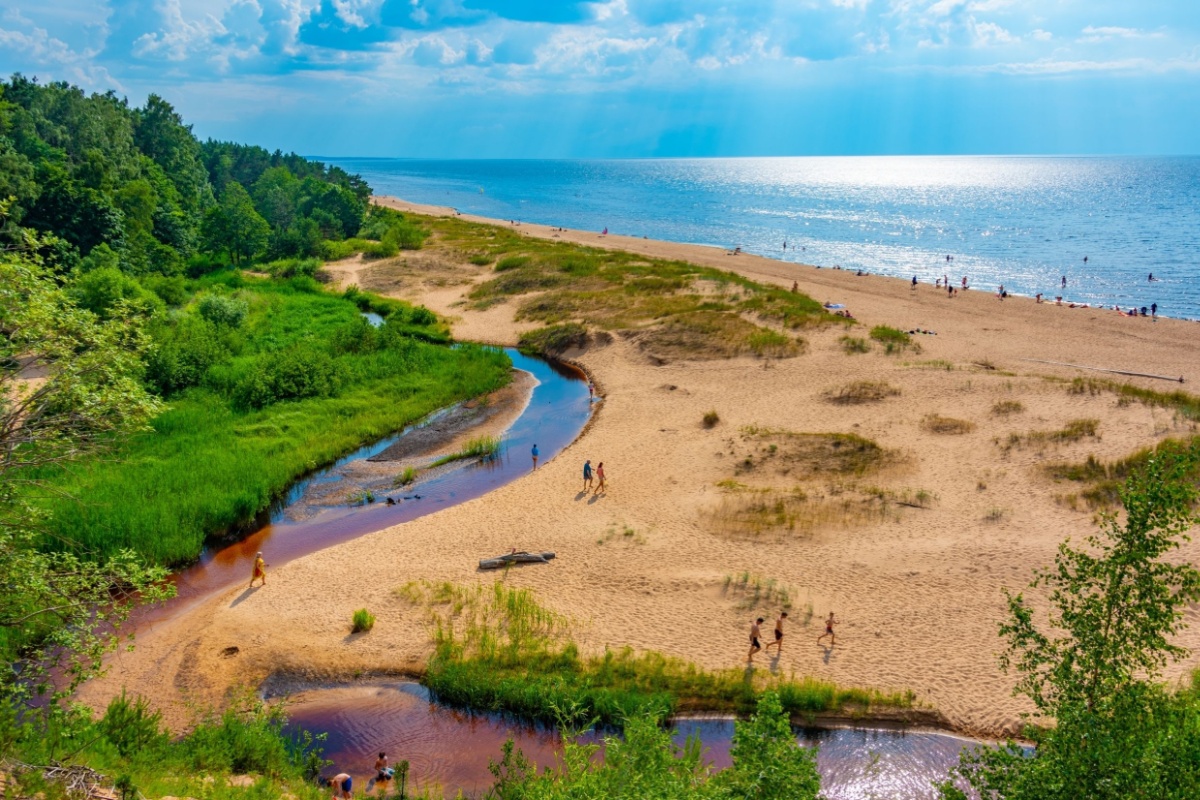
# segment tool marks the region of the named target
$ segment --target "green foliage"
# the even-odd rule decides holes
[[[209,210],[203,222],[202,234],[206,248],[213,253],[227,252],[234,265],[240,265],[252,259],[266,248],[271,230],[270,226],[255,209],[252,200],[240,183],[230,182],[222,191],[219,205]]]
[[[562,323],[525,332],[519,336],[518,347],[522,353],[552,358],[559,356],[568,349],[585,346],[587,339],[587,329],[578,323]]]
[[[702,420],[702,424],[704,428],[709,429],[713,428],[719,423],[720,419],[718,412],[714,410],[710,410],[703,415]]]
[[[503,748],[501,760],[489,767],[496,779],[490,795],[498,800],[567,800],[593,798],[613,798],[629,800],[815,800],[819,790],[814,751],[800,746],[774,692],[766,692],[759,701],[754,716],[748,721],[735,723],[732,768],[716,773],[705,765],[699,741],[691,740],[681,749],[674,745],[670,732],[659,727],[653,716],[635,715],[625,720],[622,736],[605,736],[602,760],[598,757],[600,745],[582,743],[578,736],[568,736],[558,765],[541,773],[508,741]],[[567,707],[562,715],[569,725],[577,716],[577,708]]]
[[[367,632],[373,629],[375,622],[375,617],[365,608],[354,611],[352,617],[352,628],[351,633]]]
[[[133,313],[150,314],[165,305],[157,296],[147,291],[133,278],[112,267],[102,267],[78,276],[71,285],[69,293],[79,306],[105,318]]]
[[[870,338],[884,345],[885,351],[889,355],[911,350],[920,352],[920,346],[913,341],[908,333],[889,326],[879,325],[872,328],[870,332]]]
[[[199,292],[219,293],[241,280],[238,297],[246,301],[250,310],[239,330],[220,329],[190,311],[156,323],[153,332],[156,343],[147,376],[151,385],[171,398],[171,407],[153,420],[154,434],[125,443],[110,459],[47,475],[53,486],[88,501],[82,504],[50,496],[39,501],[49,514],[48,534],[73,539],[81,549],[103,554],[130,547],[159,563],[178,564],[194,558],[207,538],[247,524],[296,478],[361,446],[402,428],[436,409],[496,389],[508,380],[510,364],[503,352],[471,346],[441,348],[414,339],[417,333],[436,339],[442,334],[407,322],[419,310],[397,301],[384,326],[368,331],[355,303],[304,283],[244,279],[225,271],[202,279]]]
[[[168,738],[162,726],[161,713],[152,710],[146,698],[140,697],[130,700],[123,689],[121,695],[112,699],[98,725],[100,731],[122,757],[128,757],[138,752],[164,744]]]
[[[503,440],[497,436],[483,435],[470,438],[460,450],[437,459],[429,466],[436,467],[459,460],[476,459],[487,461],[495,458],[501,450],[503,445]]]
[[[628,648],[589,658],[581,657],[577,645],[565,636],[568,621],[541,606],[529,589],[511,589],[498,582],[490,586],[461,587],[453,584],[410,583],[396,591],[399,596],[428,609],[436,647],[423,680],[440,701],[475,709],[508,712],[529,719],[555,723],[569,707],[575,724],[594,719],[605,725],[621,726],[626,720],[646,714],[660,720],[682,708],[696,707],[711,711],[753,712],[761,689],[777,690],[787,712],[807,714],[849,708],[906,707],[912,704],[912,694],[884,694],[870,690],[849,690],[811,679],[789,680],[767,676],[757,680],[740,669],[706,671],[684,661],[652,652],[636,654]]]
[[[197,311],[202,318],[217,326],[224,326],[230,328],[238,328],[244,320],[249,310],[248,303],[244,300],[216,294],[204,294],[197,299],[196,304]]]
[[[103,556],[84,559],[60,550],[36,547],[46,525],[46,516],[34,500],[49,489],[38,473],[50,466],[60,467],[88,453],[108,448],[128,433],[141,430],[161,406],[140,385],[141,356],[148,345],[137,319],[104,321],[76,307],[36,261],[21,251],[0,251],[0,369],[0,651],[9,663],[19,650],[24,659],[21,668],[0,671],[0,704],[21,701],[31,693],[57,692],[64,697],[98,668],[100,657],[115,644],[114,635],[137,596],[150,602],[166,594],[155,586],[164,573],[144,567],[130,550],[115,547]],[[54,700],[40,707],[47,718],[54,718],[62,708]],[[60,542],[71,542],[72,529],[63,529]],[[48,676],[58,670],[56,689],[52,689]],[[37,248],[38,239],[26,238],[29,249]],[[42,380],[27,381],[29,374],[40,375]],[[5,217],[5,204],[0,204],[0,221]]]
[[[1052,609],[1043,623],[1021,594],[1008,594],[1008,618],[999,628],[1008,645],[1001,657],[1001,668],[1018,674],[1017,691],[1029,697],[1040,714],[1054,719],[1054,727],[1030,732],[1037,749],[1028,757],[1011,745],[966,755],[955,772],[958,780],[989,798],[1058,798],[1195,797],[1200,790],[1200,709],[1198,685],[1174,693],[1157,682],[1165,666],[1187,653],[1175,642],[1188,609],[1200,596],[1200,572],[1191,563],[1171,557],[1199,520],[1194,511],[1198,493],[1192,476],[1200,457],[1200,445],[1186,451],[1159,452],[1128,478],[1120,495],[1126,515],[1100,514],[1100,533],[1087,538],[1084,549],[1061,544],[1053,569],[1037,573],[1033,586],[1046,591]],[[967,795],[950,781],[942,787],[942,797],[960,799]]]
[[[844,352],[848,354],[860,354],[870,352],[870,345],[868,341],[860,337],[842,336],[839,340]]]

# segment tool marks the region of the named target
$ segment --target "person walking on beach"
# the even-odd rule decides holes
[[[586,493],[591,488],[593,480],[593,471],[589,460],[586,460],[583,469],[583,478],[584,482],[583,491]]]
[[[967,276],[963,276],[961,282],[961,288],[965,291],[968,287],[968,280]]]
[[[818,637],[817,641],[818,645],[824,637],[828,636],[830,638],[832,647],[836,644],[835,640],[834,627],[837,622],[832,611],[829,614],[825,624],[825,633]]]
[[[594,400],[594,394],[595,388],[593,382],[589,380],[588,385],[589,397],[589,401]]]
[[[1061,278],[1061,288],[1065,290],[1067,286],[1067,279],[1065,275],[1064,274]]]
[[[1157,313],[1157,302],[1151,304],[1151,313],[1152,319],[1156,319]]]
[[[912,290],[916,290],[918,283],[918,279],[916,275],[914,275],[912,279],[911,286]]]
[[[606,488],[604,466],[604,462],[599,462],[596,469],[596,473],[597,485],[594,494],[606,493]]]
[[[253,566],[252,577],[248,588],[253,588],[255,580],[261,579],[262,583],[261,585],[265,587],[265,571],[266,565],[261,551],[256,554]]]
[[[781,654],[782,648],[782,643],[784,636],[783,625],[788,616],[787,611],[782,611],[776,621],[774,631],[774,641],[766,645],[764,652],[772,645],[777,646],[777,654]]]
[[[539,456],[539,452],[538,447],[535,442],[532,447],[531,454],[533,465],[533,469],[537,470],[536,469]]]
[[[754,654],[763,649],[760,642],[761,633],[760,628],[765,619],[760,617],[752,624],[750,631],[750,640],[751,644],[747,660],[747,663],[752,663]]]

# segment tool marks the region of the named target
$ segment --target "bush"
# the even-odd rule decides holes
[[[572,322],[550,326],[526,332],[519,337],[518,350],[528,355],[539,355],[549,358],[557,357],[570,348],[585,346],[587,338],[587,329],[581,324]]]
[[[313,277],[323,264],[319,258],[286,258],[269,262],[261,265],[260,269],[274,277],[283,278],[291,278],[297,276]]]
[[[869,352],[870,346],[867,340],[859,337],[843,336],[839,340],[842,346],[843,351],[848,354],[860,354]]]
[[[503,272],[520,268],[530,262],[530,256],[509,256],[500,260],[493,269],[497,272]]]
[[[870,338],[883,344],[888,355],[911,349],[919,353],[921,347],[913,342],[908,333],[891,327],[882,325],[873,327],[870,332]]]
[[[162,308],[164,304],[159,297],[143,288],[137,280],[112,267],[103,267],[81,275],[75,279],[68,292],[78,305],[102,317],[107,317],[112,309],[123,300],[142,313],[151,313]]]
[[[169,306],[175,307],[183,305],[188,297],[188,293],[183,276],[168,276],[148,275],[141,280],[144,287],[155,294]]]
[[[155,345],[147,356],[146,365],[146,381],[159,395],[168,396],[189,387],[200,385],[210,367],[225,359],[230,354],[215,326],[206,319],[190,315],[183,315],[175,325],[159,327],[153,334]]]
[[[352,621],[352,633],[368,632],[372,629],[375,623],[375,618],[366,608],[357,610],[353,612]]]
[[[710,410],[704,414],[702,421],[703,427],[707,429],[713,428],[719,421],[719,414],[714,410]]]
[[[309,345],[298,345],[276,354],[268,354],[259,359],[255,369],[235,389],[235,400],[240,407],[254,409],[262,408],[280,401],[310,397],[327,397],[336,395],[343,379],[337,365],[330,354]]]
[[[112,699],[98,725],[105,738],[110,742],[122,757],[128,757],[166,743],[169,738],[162,728],[160,712],[151,710],[147,699],[139,696],[132,703],[123,689],[121,695]]]
[[[238,328],[244,320],[248,312],[248,303],[244,300],[213,294],[205,294],[197,300],[197,310],[201,317],[216,325],[232,328]]]

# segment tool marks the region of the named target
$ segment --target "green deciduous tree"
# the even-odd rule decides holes
[[[151,600],[164,594],[155,586],[164,573],[144,567],[128,550],[100,563],[74,551],[71,542],[43,542],[38,509],[29,501],[38,491],[41,472],[107,446],[126,433],[144,427],[160,406],[141,386],[141,358],[147,342],[135,321],[104,321],[76,306],[29,253],[39,246],[31,237],[23,250],[0,251],[0,648],[11,668],[0,673],[0,697],[12,703],[47,690],[51,665],[61,667],[59,690],[68,691],[97,668],[99,656],[114,643],[113,633],[137,593]]]
[[[234,264],[239,265],[265,250],[271,229],[269,225],[255,209],[250,196],[242,186],[235,182],[229,182],[223,191],[218,206],[210,210],[205,218],[202,233],[208,250],[215,253],[228,252]]]
[[[958,784],[942,786],[944,798],[963,798],[962,783],[967,783],[984,797],[997,799],[1180,798],[1200,796],[1200,707],[1197,686],[1175,692],[1158,683],[1164,666],[1186,654],[1172,639],[1182,629],[1185,610],[1200,597],[1200,572],[1190,563],[1171,557],[1196,523],[1197,488],[1187,477],[1200,459],[1200,445],[1187,450],[1163,449],[1143,469],[1129,478],[1121,493],[1124,517],[1108,514],[1101,517],[1099,534],[1088,537],[1085,548],[1074,548],[1068,540],[1060,546],[1054,568],[1037,574],[1033,586],[1046,589],[1052,611],[1041,621],[1022,594],[1008,596],[1009,615],[1000,630],[1009,645],[1001,658],[1001,667],[1018,675],[1017,692],[1030,698],[1040,715],[1055,722],[1051,728],[1029,731],[1037,746],[1031,755],[1014,745],[967,754],[957,771]]]

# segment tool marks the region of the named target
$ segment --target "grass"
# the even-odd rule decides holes
[[[869,352],[871,348],[869,342],[863,338],[846,335],[839,338],[839,342],[843,350],[847,354],[863,354]]]
[[[1004,520],[1008,513],[1006,509],[999,507],[991,507],[985,514],[984,521],[991,523],[998,523]]]
[[[1013,432],[1005,439],[996,438],[995,442],[1005,452],[1030,446],[1037,447],[1075,443],[1085,438],[1094,438],[1098,436],[1099,420],[1086,418],[1069,421],[1062,429],[1050,431],[1030,431],[1023,434]]]
[[[57,494],[37,499],[50,515],[46,535],[73,542],[81,550],[102,558],[127,547],[158,564],[177,565],[192,561],[210,540],[247,528],[298,478],[360,447],[413,423],[438,408],[500,388],[509,378],[510,361],[502,352],[473,346],[450,348],[428,344],[405,334],[413,317],[397,304],[382,329],[365,329],[356,302],[321,290],[313,282],[250,280],[226,272],[193,285],[195,291],[225,291],[248,300],[249,314],[239,330],[229,333],[228,357],[210,367],[199,384],[171,396],[168,409],[151,422],[152,431],[132,438],[108,455],[43,475]],[[335,393],[272,403],[257,409],[241,408],[236,400],[238,386],[293,347],[321,354],[340,377]],[[368,337],[382,336],[374,347],[354,349]],[[334,340],[349,347],[333,354]]]
[[[432,462],[431,467],[436,467],[459,460],[477,459],[483,461],[494,459],[499,453],[503,446],[503,439],[498,436],[483,435],[469,439],[460,451],[443,456]]]
[[[924,417],[921,421],[921,427],[928,432],[941,435],[961,435],[969,433],[975,429],[975,424],[969,421],[947,417],[936,414],[931,414]]]
[[[373,629],[376,619],[367,609],[363,608],[353,612],[351,633],[356,634],[362,632],[368,632]]]
[[[723,496],[716,507],[704,515],[704,522],[713,532],[725,537],[763,541],[777,541],[796,536],[807,537],[817,530],[829,528],[851,528],[896,518],[892,498],[889,493],[861,491],[856,488],[839,487],[823,492],[796,487],[790,490],[755,489],[732,492]]]
[[[726,575],[722,587],[722,594],[738,601],[737,608],[744,610],[751,610],[765,606],[787,611],[792,611],[791,591],[773,578],[764,578],[746,571],[737,576]]]
[[[994,403],[991,409],[991,413],[996,416],[1008,416],[1014,414],[1023,412],[1025,408],[1021,402],[1016,400],[1005,400]]]
[[[879,325],[872,328],[869,334],[871,339],[882,344],[886,354],[891,355],[902,353],[908,351],[919,353],[921,349],[920,345],[913,341],[908,333],[886,325]]]
[[[634,714],[649,714],[661,720],[682,710],[752,713],[759,695],[765,688],[779,691],[786,712],[808,716],[829,711],[866,711],[876,707],[909,708],[915,700],[910,692],[884,693],[867,689],[844,688],[810,678],[788,678],[749,673],[742,669],[706,670],[679,659],[652,652],[635,653],[630,647],[585,657],[569,636],[570,620],[543,607],[529,588],[510,588],[498,582],[491,586],[411,583],[397,590],[398,595],[426,611],[435,648],[424,681],[438,701],[471,709],[506,712],[534,721],[560,722],[563,710],[573,709],[577,721],[619,727]]]
[[[526,332],[520,335],[518,342],[518,350],[528,355],[538,355],[551,359],[557,358],[568,349],[583,347],[587,341],[587,329],[578,323],[562,323]]]
[[[418,472],[416,468],[412,466],[408,466],[393,479],[393,486],[398,487],[407,486],[415,482]]]
[[[1082,484],[1081,491],[1062,496],[1065,504],[1074,509],[1081,499],[1089,510],[1110,510],[1121,506],[1119,492],[1128,476],[1143,468],[1148,460],[1156,454],[1167,452],[1200,451],[1200,436],[1193,436],[1188,439],[1167,439],[1153,447],[1141,449],[1123,458],[1110,462],[1104,462],[1090,454],[1083,462],[1050,464],[1043,467],[1045,474],[1057,481],[1066,481]],[[1200,485],[1200,467],[1196,467],[1187,478]]]
[[[1200,397],[1180,390],[1169,392],[1161,392],[1126,383],[1120,383],[1116,381],[1092,378],[1075,378],[1068,386],[1068,392],[1072,394],[1086,394],[1095,395],[1110,391],[1118,396],[1118,403],[1123,404],[1137,402],[1147,406],[1173,409],[1184,419],[1192,421],[1200,421]]]
[[[872,440],[854,434],[842,433],[800,433],[777,429],[746,426],[741,429],[742,441],[748,448],[747,454],[739,460],[738,473],[744,474],[772,466],[778,474],[797,480],[819,477],[860,477],[895,463],[897,454],[882,447]]]
[[[643,348],[661,358],[720,358],[746,354],[774,358],[802,354],[806,345],[793,332],[813,326],[851,323],[826,311],[813,298],[781,288],[757,283],[730,272],[680,261],[659,259],[565,242],[527,237],[510,228],[471,222],[456,217],[420,219],[434,233],[434,245],[471,255],[472,264],[496,263],[490,278],[471,289],[468,300],[477,310],[513,300],[517,305],[516,318],[551,325],[576,322],[588,329],[636,333]]]
[[[720,419],[718,412],[714,410],[710,410],[703,415],[702,420],[702,424],[705,429],[711,429],[719,423]]]
[[[826,392],[825,397],[829,402],[841,405],[853,405],[878,402],[888,398],[900,395],[899,389],[881,381],[855,381],[833,390]]]

